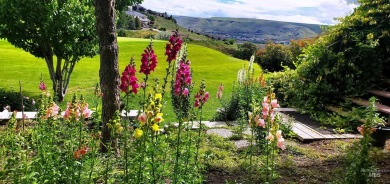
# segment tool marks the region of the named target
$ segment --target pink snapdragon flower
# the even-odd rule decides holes
[[[183,96],[187,97],[189,92],[188,88],[184,88],[183,93],[182,91]]]
[[[174,86],[174,93],[176,96],[180,96],[181,95],[186,96],[184,92],[186,88],[190,86],[192,80],[190,70],[190,62],[188,59],[187,62],[181,61],[178,69],[176,75],[176,80]],[[188,92],[187,95],[188,97]]]
[[[122,74],[121,80],[121,84],[119,87],[121,90],[123,92],[129,94],[127,93],[132,93],[137,94],[139,86],[137,82],[138,80],[135,75],[136,71],[134,62],[132,60],[129,65],[127,65],[123,73]],[[131,90],[130,88],[131,86]]]
[[[71,103],[69,102],[68,101],[67,108],[65,111],[63,118],[67,120],[69,120],[73,118],[77,121],[81,119],[79,118],[85,118],[83,119],[90,118],[92,114],[92,110],[90,109],[89,108],[89,104],[87,103],[80,104],[80,102]]]
[[[265,126],[265,122],[264,119],[259,119],[257,125],[263,128],[265,128],[266,124]]]
[[[275,99],[271,101],[271,104],[272,108],[276,108],[280,106],[279,105],[277,102],[277,99]]]
[[[145,75],[149,75],[151,71],[155,71],[154,70],[157,65],[158,61],[157,62],[157,57],[154,52],[152,44],[150,44],[144,51],[144,53],[140,56],[142,56],[141,61],[142,64],[141,65],[140,73],[144,73]]]
[[[285,139],[282,138],[278,139],[277,144],[277,145],[280,149],[285,150],[286,149],[284,144],[284,140]]]
[[[204,89],[201,89],[195,96],[195,100],[194,107],[197,107],[195,108],[199,107],[205,103],[206,103],[209,98],[209,94],[207,91],[206,93]]]
[[[60,110],[58,105],[53,102],[50,106],[46,111],[46,113],[44,117],[44,119],[47,119],[51,117],[55,118],[58,115],[59,111]]]
[[[182,40],[179,35],[178,32],[179,31],[173,31],[173,32],[169,39],[169,43],[166,44],[166,49],[165,54],[167,57],[167,62],[170,63],[174,60],[176,59],[177,54],[180,50],[182,45]]]
[[[142,124],[140,125],[145,125],[147,121],[147,117],[148,118],[145,112],[143,112],[138,116],[137,120],[138,118],[138,121]]]
[[[88,103],[85,103],[81,108],[81,112],[83,116],[83,118],[89,118],[92,114],[91,108],[90,110],[88,107],[89,106]]]
[[[47,88],[44,82],[42,81],[41,80],[39,87],[39,89],[43,91],[47,89]]]

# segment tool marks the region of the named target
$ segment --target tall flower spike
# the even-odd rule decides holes
[[[149,75],[151,71],[155,71],[154,70],[157,65],[158,61],[157,62],[157,57],[154,52],[152,42],[152,40],[149,45],[144,51],[144,53],[140,56],[142,56],[141,61],[142,64],[141,65],[140,73],[144,73],[145,75]]]
[[[45,91],[47,88],[43,80],[43,76],[41,73],[40,82],[39,89],[43,91]]]
[[[174,60],[176,59],[177,54],[180,50],[182,45],[182,40],[179,35],[177,30],[175,31],[173,31],[173,32],[169,39],[169,43],[166,44],[166,50],[165,54],[167,57],[167,62],[170,63]]]
[[[204,81],[205,80],[203,80],[200,86],[200,89],[195,96],[195,100],[194,107],[197,108],[201,106],[203,106],[204,102],[205,104],[209,98],[209,93],[205,91],[206,85],[205,87]]]
[[[136,71],[135,67],[134,58],[131,58],[129,66],[128,64],[122,74],[121,81],[121,85],[119,86],[122,92],[127,93],[132,93],[137,94],[139,86],[137,82],[138,80],[135,75]],[[131,90],[130,88],[131,86]]]
[[[177,96],[184,95],[184,96],[188,95],[188,94],[185,89],[191,85],[192,78],[191,77],[190,66],[190,62],[188,59],[187,62],[183,61],[180,62],[179,67],[176,74],[176,79],[174,87],[174,94]]]

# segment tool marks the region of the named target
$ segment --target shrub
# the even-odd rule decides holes
[[[292,69],[296,69],[293,63],[293,59],[292,54],[288,47],[285,47],[285,46],[281,44],[267,43],[265,48],[258,51],[257,54],[257,60],[256,62],[265,70],[272,72],[278,71],[282,71],[284,69],[284,65]]]
[[[119,29],[118,34],[119,37],[126,37],[126,31],[123,29]]]
[[[155,37],[155,39],[160,40],[168,40],[170,36],[170,33],[165,31],[161,31],[163,32],[159,32]]]
[[[5,89],[0,89],[0,107],[10,106],[11,110],[14,111],[12,110],[22,111],[21,98],[20,93],[13,91],[9,92],[4,90]],[[26,96],[24,96],[23,103],[25,112],[26,111],[31,111],[35,110],[35,106],[33,104],[35,103],[34,99],[32,99]]]
[[[254,53],[256,52],[257,48],[255,44],[248,42],[238,45],[238,49],[234,56],[235,57],[240,59],[249,60]]]
[[[248,118],[247,117],[247,112],[252,110],[252,104],[259,102],[264,97],[265,91],[265,80],[262,73],[259,78],[254,78],[254,72],[252,67],[254,59],[253,55],[249,65],[247,69],[245,66],[240,70],[238,72],[237,80],[237,84],[233,88],[230,99],[226,100],[220,99],[223,109],[218,112],[215,117],[216,120],[222,120],[226,121],[227,120],[231,121],[236,120],[242,120],[246,122]]]

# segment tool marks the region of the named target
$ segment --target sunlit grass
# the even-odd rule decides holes
[[[196,82],[194,91],[198,90],[198,86],[203,78],[206,82],[206,90],[210,92],[211,98],[204,108],[204,118],[211,119],[220,105],[218,101],[215,97],[218,85],[223,82],[225,89],[224,97],[228,97],[232,89],[234,81],[236,81],[237,71],[249,62],[241,60],[223,54],[217,51],[197,45],[188,44],[188,58],[191,62],[191,66],[193,71],[193,81]],[[23,93],[36,99],[40,92],[38,88],[40,76],[41,72],[46,82],[50,89],[52,84],[49,77],[47,67],[44,59],[37,58],[22,50],[14,47],[5,40],[0,40],[0,88],[7,90],[12,90],[19,91],[19,80],[23,85]],[[99,55],[92,58],[83,58],[76,66],[72,75],[67,94],[64,102],[60,106],[65,107],[66,101],[70,101],[72,94],[84,95],[87,101],[92,101],[95,84],[99,82]],[[118,38],[119,50],[119,57],[120,75],[123,71],[124,67],[128,64],[131,57],[134,56],[136,62],[137,68],[139,68],[141,55],[145,47],[149,44],[150,40],[146,39],[124,38]],[[165,73],[166,64],[165,47],[166,41],[153,40],[153,45],[158,58],[158,65],[154,73],[151,74],[149,84],[152,85],[153,79],[157,77],[160,81],[160,86]],[[164,111],[166,115],[166,121],[174,121],[171,104],[168,102]],[[138,79],[142,81],[144,76],[137,72]],[[255,68],[257,75],[260,69],[256,64]],[[134,107],[137,107],[135,103]]]

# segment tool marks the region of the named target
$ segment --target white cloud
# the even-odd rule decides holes
[[[198,17],[222,17],[255,18],[273,20],[295,22],[321,24],[335,24],[334,18],[342,17],[350,13],[356,5],[348,3],[347,0],[228,0],[145,0],[142,4],[145,8],[174,15],[178,15]]]

